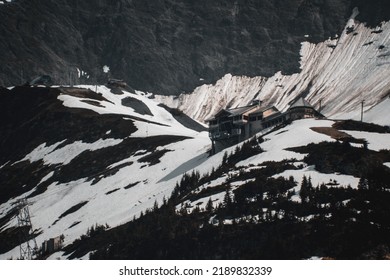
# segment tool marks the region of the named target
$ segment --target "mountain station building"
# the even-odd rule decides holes
[[[212,141],[213,146],[212,151],[213,154],[233,145],[245,140],[264,130],[273,128],[277,126],[293,120],[308,118],[321,118],[323,117],[319,112],[315,110],[313,106],[303,98],[299,98],[292,104],[286,112],[282,113],[274,106],[269,106],[267,107],[261,106],[261,102],[257,100],[250,105],[231,109],[222,109],[212,118],[207,120],[209,127],[209,136]]]

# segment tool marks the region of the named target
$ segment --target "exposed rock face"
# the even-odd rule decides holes
[[[368,1],[358,0],[257,0],[216,1],[198,0],[185,1],[173,0],[121,0],[117,1],[99,0],[78,1],[74,0],[55,1],[51,0],[19,0],[0,6],[0,35],[0,85],[19,84],[40,74],[50,74],[56,83],[92,83],[98,80],[103,83],[108,75],[126,80],[132,87],[146,91],[167,94],[175,94],[191,90],[200,84],[214,82],[225,74],[270,76],[279,70],[287,74],[299,71],[299,48],[306,35],[310,35],[310,41],[317,42],[341,32],[355,5],[361,9],[360,19],[374,25],[390,16],[390,4],[385,0]],[[110,67],[110,73],[103,73],[104,64]],[[88,73],[80,77],[77,68]]]
[[[263,100],[263,106],[275,106],[280,110],[285,111],[298,99],[303,97],[319,110],[327,117],[334,118],[352,118],[359,121],[361,117],[361,104],[364,99],[364,108],[377,122],[383,108],[389,106],[382,102],[390,97],[390,82],[388,78],[390,74],[390,22],[385,22],[375,28],[371,28],[355,20],[357,9],[355,9],[343,32],[336,38],[327,40],[317,44],[306,42],[302,43],[301,53],[301,72],[291,75],[283,75],[280,71],[271,77],[261,77],[233,76],[228,74],[214,84],[203,85],[197,88],[190,94],[182,94],[178,96],[167,96],[155,95],[157,100],[171,107],[180,109],[191,117],[202,122],[212,117],[220,110],[224,108],[233,108],[250,104],[255,99]],[[380,120],[382,125],[390,125],[390,118]]]

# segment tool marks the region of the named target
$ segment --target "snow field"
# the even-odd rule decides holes
[[[331,137],[312,131],[309,127],[332,127],[333,121],[308,119],[304,119],[302,120],[295,121],[282,133],[279,130],[263,137],[265,141],[260,146],[265,152],[259,154],[249,158],[236,164],[237,167],[244,166],[251,164],[257,165],[267,161],[279,161],[291,159],[302,160],[306,155],[290,151],[286,151],[285,149],[294,147],[305,146],[311,143],[319,143],[323,141],[334,141]]]

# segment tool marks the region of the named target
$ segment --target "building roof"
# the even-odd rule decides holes
[[[209,118],[204,121],[208,121],[207,122],[213,121],[217,119],[222,115],[226,115],[229,117],[233,117],[242,115],[252,110],[249,115],[259,114],[264,112],[265,111],[270,109],[274,109],[277,112],[279,112],[275,106],[259,107],[259,105],[257,104],[252,104],[254,105],[250,105],[241,107],[226,109],[222,109],[215,114],[214,117]]]
[[[229,110],[225,109],[222,109],[218,111],[214,116],[209,118],[204,121],[208,122],[213,121],[217,119],[222,115],[225,115],[229,117],[231,116],[231,112],[230,114]]]
[[[266,122],[274,119],[275,118],[279,117],[284,114],[279,111],[276,112],[264,118],[263,121]]]
[[[230,116],[230,112],[226,109],[221,109],[221,110],[217,112],[214,116],[214,118],[217,118],[222,115],[226,115]]]
[[[261,107],[254,111],[249,114],[252,115],[253,115],[262,113],[270,109],[274,109],[277,113],[278,111],[278,109],[274,106],[268,106],[266,107]]]
[[[308,107],[313,108],[313,106],[307,101],[302,97],[298,98],[290,107],[291,110],[291,108],[300,107]]]
[[[225,110],[231,114],[231,116],[236,116],[241,115],[254,108],[258,106],[257,105],[253,105],[251,106],[240,107],[236,108],[230,109]]]

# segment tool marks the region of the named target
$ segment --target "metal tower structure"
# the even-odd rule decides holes
[[[38,249],[36,241],[34,236],[33,229],[31,221],[30,216],[27,199],[23,197],[23,199],[18,200],[17,205],[18,213],[17,218],[18,222],[18,226],[20,229],[19,234],[20,240],[20,259],[26,260],[30,260],[34,258],[38,253]]]

